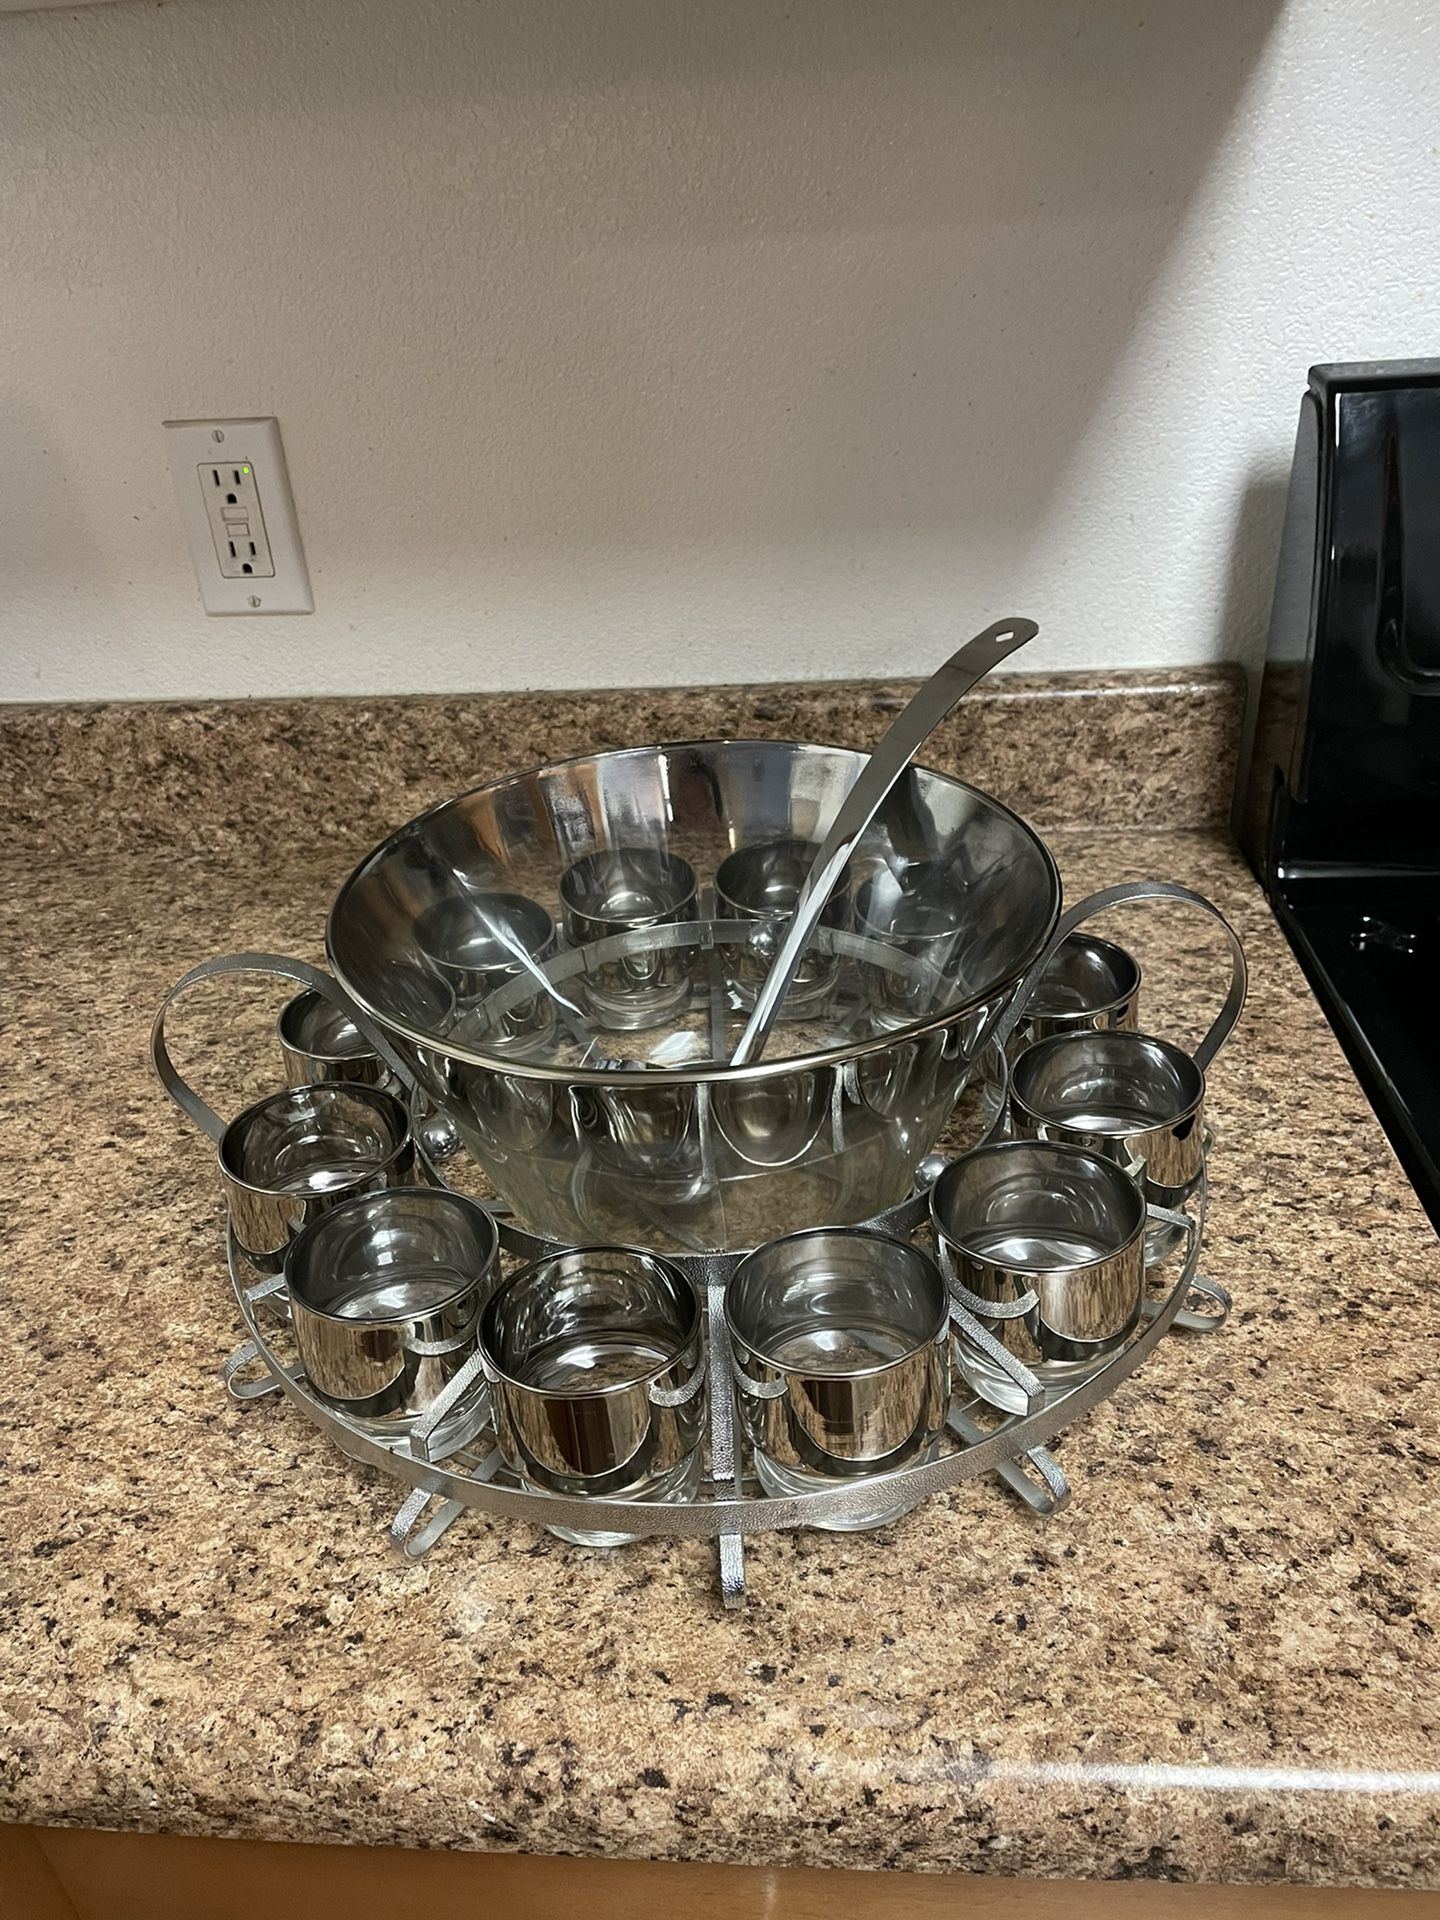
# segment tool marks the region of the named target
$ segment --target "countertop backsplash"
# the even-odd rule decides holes
[[[245,845],[300,844],[318,837],[352,846],[357,858],[390,829],[443,798],[485,779],[582,752],[664,740],[766,737],[873,746],[916,682],[857,681],[603,692],[79,705],[0,706],[0,773],[9,833],[38,848],[68,851],[199,845],[220,853]],[[983,682],[921,752],[922,762],[967,780],[1010,804],[1041,830],[1060,826],[1177,828],[1214,826],[1226,819],[1243,703],[1243,679],[1236,668],[1197,668],[1168,673],[1009,675]]]

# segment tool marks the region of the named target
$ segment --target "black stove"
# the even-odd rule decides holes
[[[1440,361],[1314,367],[1303,399],[1266,659],[1253,685],[1236,791],[1236,831],[1288,936],[1437,1229],[1440,1225],[1440,817]]]

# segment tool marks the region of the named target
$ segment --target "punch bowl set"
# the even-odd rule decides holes
[[[1206,1201],[1205,1072],[1243,1007],[1246,963],[1234,932],[1203,897],[1159,879],[1111,887],[1063,913],[1057,865],[1032,827],[983,791],[914,763],[916,750],[974,682],[1037,630],[1015,618],[978,635],[925,684],[873,753],[771,740],[691,741],[597,753],[485,782],[395,830],[338,888],[325,932],[329,971],[274,954],[238,953],[202,962],[175,985],[154,1021],[151,1055],[165,1089],[216,1144],[231,1276],[245,1336],[222,1371],[236,1400],[286,1397],[347,1454],[403,1483],[391,1538],[407,1555],[423,1554],[468,1507],[531,1523],[592,1549],[664,1534],[714,1538],[724,1603],[744,1601],[744,1536],[776,1528],[875,1528],[962,1480],[989,1472],[1038,1513],[1054,1513],[1070,1491],[1048,1444],[1116,1389],[1170,1331],[1215,1332],[1230,1308],[1223,1289],[1198,1274]],[[171,1002],[204,979],[269,974],[298,989],[279,1014],[273,1093],[226,1121],[174,1066],[165,1030]],[[1169,902],[1214,916],[1229,943],[1231,978],[1216,1020],[1193,1054],[1158,1036],[1130,953],[1082,928],[1094,915],[1137,902]]]

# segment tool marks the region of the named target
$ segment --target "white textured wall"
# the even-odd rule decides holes
[[[1234,655],[1262,618],[1296,402],[1310,360],[1438,352],[1440,14],[1420,0],[348,0],[177,0],[0,18],[0,697],[30,698],[607,684],[913,671],[998,611],[1031,611],[1046,629],[1023,665],[1181,664]],[[271,412],[281,417],[317,602],[312,618],[211,621],[200,612],[164,460],[162,417]]]

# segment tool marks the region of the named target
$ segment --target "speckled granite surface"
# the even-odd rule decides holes
[[[1251,1008],[1213,1075],[1214,1183],[1207,1269],[1237,1295],[1236,1320],[1208,1343],[1176,1339],[1061,1446],[1077,1491],[1071,1510],[1044,1524],[988,1482],[957,1489],[879,1535],[766,1537],[750,1543],[748,1610],[722,1613],[706,1544],[649,1542],[607,1558],[468,1515],[421,1566],[400,1563],[383,1541],[396,1488],[341,1459],[286,1405],[229,1406],[215,1372],[235,1338],[209,1150],[158,1092],[144,1056],[147,1025],[163,988],[200,955],[252,945],[316,952],[324,907],[354,848],[342,837],[279,857],[259,838],[218,860],[142,836],[121,852],[10,846],[0,890],[4,1235],[0,1391],[4,1560],[0,1586],[0,1814],[13,1819],[282,1838],[1042,1874],[1440,1885],[1440,1442],[1440,1250],[1251,881],[1215,833],[1058,831],[1050,836],[1072,898],[1100,883],[1158,873],[1201,887],[1233,911],[1255,968]],[[1220,952],[1177,908],[1134,909],[1122,929],[1146,965],[1151,1022],[1182,1037],[1197,1032]],[[177,1025],[176,1049],[225,1106],[272,1077],[267,1008],[217,989]]]
[[[198,705],[0,706],[0,790],[11,827],[36,844],[64,851],[176,844],[231,849],[316,836],[352,840],[358,853],[421,809],[485,778],[578,753],[659,740],[762,736],[872,746],[915,683],[853,682],[601,693],[207,703]],[[926,750],[925,762],[1003,796],[1037,825],[1188,825],[1225,819],[1242,702],[1239,673],[1221,667],[1172,673],[1010,675],[981,684]]]

